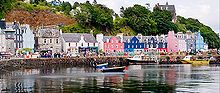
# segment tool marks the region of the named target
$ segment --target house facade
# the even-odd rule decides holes
[[[23,34],[22,36],[23,32],[21,28],[20,23],[16,22],[6,22],[6,28],[13,28],[11,29],[15,30],[15,36],[14,34],[15,38],[14,41],[16,50],[24,48],[23,47]]]
[[[95,38],[92,34],[88,34],[76,33],[62,33],[62,43],[63,41],[62,45],[63,49],[64,52],[69,54],[82,53],[86,54],[87,53],[97,53],[98,51],[98,44]]]
[[[34,45],[35,43],[34,38],[34,34],[32,30],[30,29],[30,25],[26,24],[22,24],[24,25],[21,25],[21,29],[23,33],[22,32],[23,40],[23,48],[27,48],[34,49]]]
[[[196,32],[195,35],[195,41],[196,45],[195,43],[196,47],[196,52],[201,51],[205,50],[204,49],[204,40],[200,33],[201,32]]]
[[[6,40],[4,32],[0,27],[0,52],[6,52]]]
[[[42,27],[37,29],[37,33],[35,35],[35,47],[37,51],[51,51],[53,53],[57,53],[62,52],[62,48],[61,44],[62,46],[61,39],[61,35],[62,31],[61,31],[55,26],[50,26],[48,27]]]
[[[104,38],[104,52],[108,53],[123,52],[124,50],[124,44],[125,43],[121,42],[121,38],[116,36],[115,36],[108,38]]]
[[[178,50],[178,41],[175,35],[174,31],[170,31],[169,30],[167,39],[168,43],[167,45],[168,51],[169,52],[177,52]]]
[[[15,50],[16,50],[14,41],[15,39],[15,30],[11,28],[8,28],[4,29],[4,30],[6,42],[6,52],[11,52],[9,53],[15,54]]]
[[[168,52],[167,43],[168,45],[167,40],[167,36],[163,35],[159,36],[158,42],[158,46],[157,51],[162,52]]]
[[[144,49],[144,43],[140,42],[138,38],[135,36],[130,37],[132,36],[124,36],[124,52],[134,52],[135,50],[138,51],[143,51]]]
[[[144,48],[145,52],[148,52],[148,50],[152,50],[153,49],[158,52],[167,52],[167,44],[166,37],[163,35],[159,36],[145,36],[143,37],[143,41],[145,45],[145,50]]]
[[[103,38],[104,40],[104,35],[102,34],[97,34],[96,37],[96,39],[98,43],[98,50],[104,52],[104,43]]]
[[[187,50],[186,46],[187,48],[186,43],[186,38],[185,34],[181,33],[183,32],[178,32],[176,35],[178,42],[178,51],[186,51]]]
[[[189,52],[196,52],[195,49],[196,48],[195,44],[195,40],[194,35],[191,31],[187,31],[186,34],[186,41],[185,39],[186,43],[186,51]]]

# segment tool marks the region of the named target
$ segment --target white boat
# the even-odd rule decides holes
[[[130,64],[156,64],[157,63],[155,58],[152,58],[148,56],[142,55],[136,55],[131,58],[127,58],[127,60],[128,60]]]

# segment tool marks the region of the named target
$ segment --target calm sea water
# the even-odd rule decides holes
[[[142,93],[140,92],[147,93],[186,93],[190,92],[197,93],[220,93],[220,66],[215,65],[194,67],[188,64],[184,65],[132,65],[128,67],[128,70],[123,73],[104,73],[95,71],[93,68],[78,68],[74,67],[70,68],[52,68],[30,69],[24,69],[6,73],[0,75],[0,89],[1,93],[15,93],[19,92],[38,93],[76,93],[87,92],[110,93]]]

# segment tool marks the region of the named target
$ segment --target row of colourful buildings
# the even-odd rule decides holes
[[[201,36],[200,32],[193,33],[189,31],[185,33],[179,32],[174,34],[174,31],[169,31],[168,35],[152,36],[143,36],[141,33],[136,36],[124,36],[121,32],[115,36],[105,36],[102,34],[98,34],[94,37],[93,34],[83,33],[63,33],[59,30],[57,26],[42,26],[34,30],[31,30],[29,25],[25,24],[20,24],[17,22],[13,22],[9,23],[1,21],[0,24],[1,27],[0,32],[0,52],[9,52],[13,54],[18,54],[18,51],[27,48],[31,49],[34,51],[42,52],[41,51],[53,53],[63,53],[70,54],[85,53],[83,54],[92,53],[96,53],[100,52],[109,53],[123,53],[128,52],[126,53],[133,52],[131,53],[147,52],[152,49],[163,53],[184,51],[187,52],[195,52],[204,51],[208,49],[208,45],[204,43],[203,37]]]

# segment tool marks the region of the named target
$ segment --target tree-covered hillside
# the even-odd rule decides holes
[[[57,21],[53,23],[58,25],[64,21],[68,22],[68,20],[72,20],[72,23],[62,24],[61,29],[65,32],[76,33],[74,32],[85,33],[91,33],[95,34],[102,33],[106,35],[115,35],[118,33],[124,33],[124,35],[137,35],[137,33],[141,33],[144,35],[154,35],[167,34],[169,30],[173,30],[176,32],[185,32],[189,30],[193,32],[197,32],[200,31],[202,36],[204,37],[205,41],[209,46],[209,48],[220,48],[220,40],[216,33],[208,26],[201,23],[196,19],[192,18],[186,18],[179,16],[177,18],[177,22],[175,23],[172,22],[172,16],[170,12],[165,10],[161,10],[155,7],[152,12],[144,6],[138,5],[133,5],[135,6],[125,8],[123,7],[120,8],[120,14],[115,13],[113,10],[105,6],[106,5],[98,4],[95,0],[92,3],[88,1],[81,3],[76,2],[72,5],[68,2],[58,2],[61,4],[55,5],[51,3],[45,1],[47,0],[35,0],[35,2],[27,3],[21,2],[24,0],[1,0],[1,7],[0,18],[3,18],[6,14],[6,18],[10,21],[14,20],[10,16],[15,13],[18,15],[21,13],[17,12],[10,12],[16,9],[21,9],[32,14],[34,12],[33,18],[38,19],[34,21],[36,26],[41,25],[51,25],[50,22]],[[21,16],[17,17],[13,17],[17,20],[27,20],[32,18],[28,16]],[[44,11],[46,10],[51,12],[45,12],[42,16],[39,12],[39,15],[35,14],[37,10]],[[44,18],[44,17],[48,15],[45,13],[54,15]],[[34,17],[40,15],[40,17]],[[54,18],[58,19],[52,20]],[[43,24],[48,22],[48,24]],[[51,20],[47,19],[52,18]],[[10,11],[8,10],[13,9]],[[67,20],[62,20],[65,19]]]

